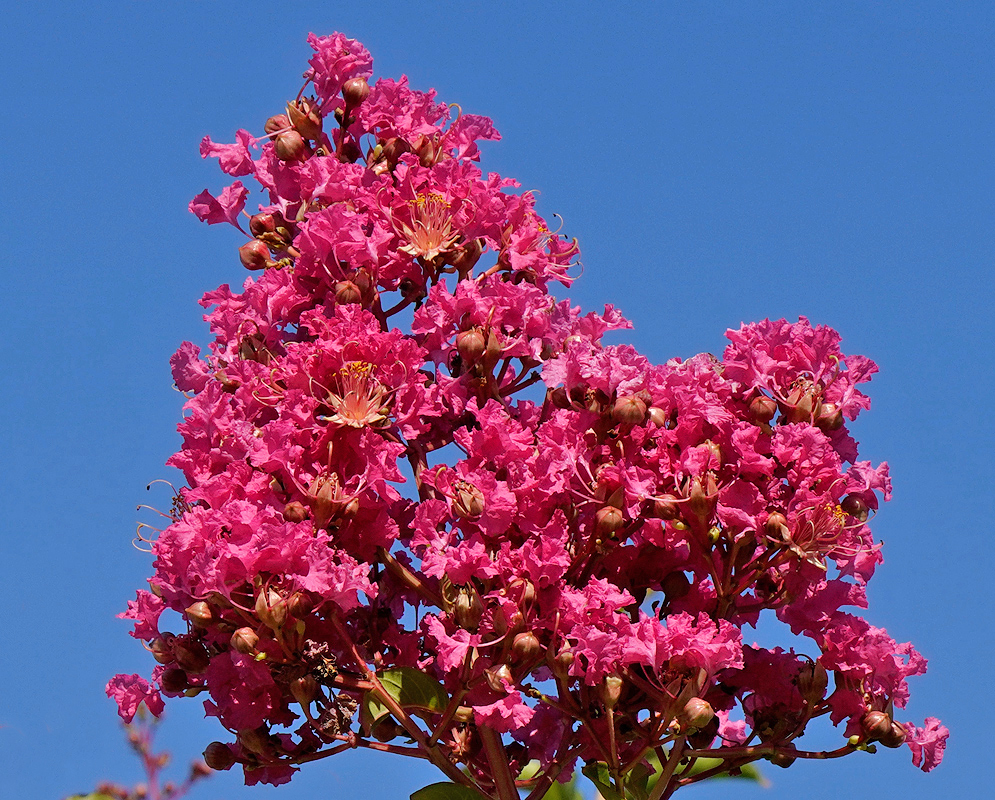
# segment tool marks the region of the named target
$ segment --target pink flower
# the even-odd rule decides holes
[[[239,228],[237,220],[243,208],[249,192],[240,181],[236,181],[224,189],[219,197],[215,198],[206,189],[198,195],[190,202],[189,208],[200,220],[212,224],[227,222]]]
[[[941,763],[950,731],[934,717],[927,717],[922,728],[917,727],[911,723],[903,723],[907,733],[906,744],[911,748],[913,764],[926,772],[930,771]]]
[[[136,674],[126,675],[120,674],[113,677],[106,686],[106,695],[117,703],[120,717],[126,723],[130,723],[137,712],[139,704],[144,703],[149,711],[155,716],[160,716],[165,707],[160,693],[144,679]]]

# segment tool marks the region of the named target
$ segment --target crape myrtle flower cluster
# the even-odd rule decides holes
[[[168,462],[184,474],[166,527],[151,544],[155,574],[125,614],[158,663],[150,678],[117,675],[107,687],[127,720],[141,702],[158,714],[165,696],[198,696],[229,734],[204,752],[217,770],[241,764],[247,783],[284,783],[301,764],[357,746],[428,759],[467,795],[514,800],[523,789],[535,800],[581,765],[606,796],[664,799],[682,786],[765,759],[778,765],[907,744],[915,764],[930,771],[941,759],[948,731],[931,717],[919,727],[898,714],[908,700],[907,678],[925,672],[925,658],[860,617],[867,583],[883,558],[867,523],[891,488],[886,465],[861,461],[847,426],[870,402],[860,388],[877,369],[868,358],[842,354],[836,331],[807,322],[765,321],[728,332],[726,352],[654,365],[630,346],[602,344],[603,334],[630,326],[615,308],[586,314],[549,293],[577,273],[578,244],[551,230],[517,182],[479,169],[478,141],[499,139],[490,120],[445,105],[401,79],[370,82],[372,58],[362,45],[339,34],[308,37],[313,53],[301,93],[256,136],[240,129],[233,145],[204,140],[200,150],[233,178],[253,177],[269,202],[243,214],[249,191],[241,181],[194,199],[190,210],[207,223],[231,223],[247,234],[239,260],[255,273],[237,293],[225,285],[202,298],[214,340],[206,354],[188,342],[171,359],[176,386],[186,394],[182,449]],[[797,650],[749,645],[742,630],[773,614],[797,637]],[[839,749],[813,752],[799,742],[809,722],[821,716],[842,727]],[[168,608],[184,617],[181,631],[163,631],[159,617]]]

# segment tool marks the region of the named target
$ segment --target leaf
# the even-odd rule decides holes
[[[487,800],[484,795],[471,788],[459,784],[448,782],[438,782],[430,785],[416,791],[410,795],[410,800]]]
[[[67,797],[65,800],[115,800],[115,798],[105,793],[99,792],[96,792],[84,795],[80,794]]]
[[[753,781],[763,785],[767,785],[767,781],[756,766],[752,764],[745,764],[740,769],[739,774],[735,775],[731,775],[727,772],[716,774],[715,778],[723,778],[734,777]],[[698,758],[690,769],[679,773],[681,777],[685,777],[697,775],[708,770],[713,769],[723,763],[722,759],[712,758]]]
[[[611,777],[606,764],[602,762],[593,762],[586,765],[582,770],[583,774],[593,782],[605,800],[626,800],[616,789],[611,781]]]
[[[449,701],[449,697],[442,685],[421,671],[410,667],[399,667],[386,670],[380,674],[378,678],[386,693],[404,709],[410,708],[438,713],[442,713]],[[377,692],[370,690],[364,694],[360,711],[360,722],[364,730],[370,733],[383,721],[391,715],[389,709]]]

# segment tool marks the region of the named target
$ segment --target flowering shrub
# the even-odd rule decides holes
[[[205,191],[190,204],[200,220],[248,227],[240,262],[256,272],[237,293],[225,285],[202,298],[215,339],[206,356],[188,342],[171,359],[176,386],[187,395],[181,450],[168,462],[185,474],[167,527],[152,544],[155,574],[125,614],[158,663],[150,679],[118,675],[107,687],[127,720],[141,701],[158,713],[166,696],[198,696],[231,735],[204,752],[212,768],[243,767],[247,783],[284,783],[301,764],[357,746],[430,759],[449,779],[421,795],[537,799],[579,764],[607,798],[667,798],[680,787],[766,759],[780,765],[905,744],[925,771],[939,764],[948,732],[932,717],[921,727],[895,718],[908,699],[907,678],[925,672],[924,658],[853,612],[866,606],[865,587],[882,558],[867,523],[891,489],[887,466],[861,461],[847,426],[870,402],[860,388],[877,369],[869,359],[841,352],[839,335],[827,327],[768,320],[729,332],[725,353],[652,364],[632,347],[601,344],[605,333],[630,326],[615,308],[586,314],[549,294],[553,284],[571,285],[578,245],[550,229],[515,181],[478,169],[479,141],[499,138],[489,119],[450,108],[401,79],[368,83],[373,61],[361,44],[337,35],[308,37],[313,53],[304,90],[256,136],[240,129],[232,145],[204,139],[200,151],[233,177],[253,176],[267,195],[257,214],[242,214],[250,190],[237,179],[216,197]],[[797,650],[748,645],[742,629],[774,614],[797,638]],[[839,749],[811,752],[799,741],[812,719],[825,716],[843,729]],[[166,608],[183,614],[184,630],[165,633],[158,622]]]

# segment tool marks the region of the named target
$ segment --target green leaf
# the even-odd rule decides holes
[[[459,784],[448,782],[441,782],[432,784],[416,791],[410,795],[410,800],[486,800],[485,796],[473,789]]]
[[[586,765],[582,770],[583,774],[593,782],[605,800],[626,800],[616,789],[612,783],[610,774],[607,765],[602,762],[593,762]]]
[[[404,709],[415,709],[438,713],[442,713],[449,701],[449,697],[442,685],[424,673],[411,667],[400,667],[386,670],[377,676],[386,693]],[[360,711],[360,723],[365,731],[375,735],[375,730],[381,722],[390,717],[389,709],[377,692],[370,690],[364,694]]]
[[[567,783],[561,783],[554,781],[550,788],[543,797],[542,800],[584,800],[583,795],[580,790],[575,776]]]
[[[734,777],[753,781],[763,785],[767,785],[767,781],[756,766],[752,764],[746,764],[740,768],[739,774],[735,775],[731,775],[727,772],[718,774],[713,777],[720,778]],[[712,758],[698,758],[690,769],[679,773],[680,777],[685,777],[697,775],[706,771],[713,769],[723,763],[722,759]]]

